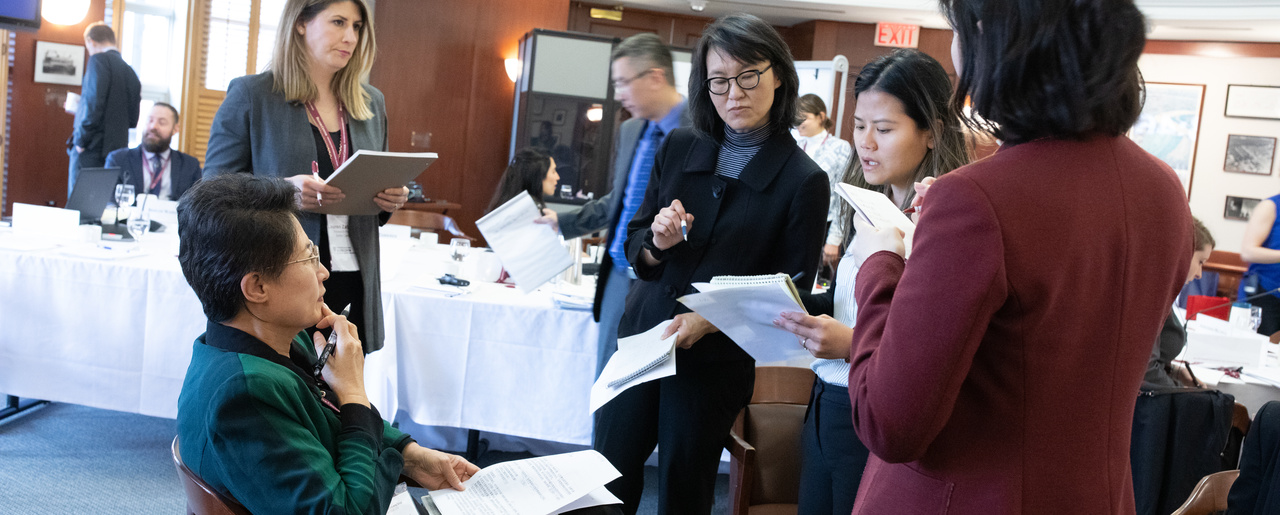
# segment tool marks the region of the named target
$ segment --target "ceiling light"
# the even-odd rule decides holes
[[[46,0],[41,9],[42,17],[51,23],[57,25],[75,25],[83,21],[88,11],[90,0]]]
[[[690,0],[690,6],[693,11],[698,12],[702,12],[705,8],[708,0]]]

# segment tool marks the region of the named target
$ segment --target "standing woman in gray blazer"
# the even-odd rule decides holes
[[[289,0],[283,11],[269,71],[231,80],[226,97],[215,116],[206,155],[205,176],[240,172],[285,178],[298,189],[298,202],[303,212],[300,221],[308,237],[321,249],[322,263],[333,272],[325,283],[324,301],[336,311],[351,303],[350,320],[357,325],[366,353],[382,348],[384,333],[380,293],[378,227],[407,200],[408,188],[392,188],[379,193],[374,200],[385,212],[379,215],[341,216],[315,213],[315,208],[344,201],[344,192],[321,181],[358,149],[387,150],[387,125],[383,93],[366,83],[376,52],[373,23],[365,0]]]

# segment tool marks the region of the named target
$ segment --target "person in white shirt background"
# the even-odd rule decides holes
[[[840,200],[836,192],[836,186],[851,157],[851,144],[830,133],[834,127],[834,122],[827,116],[825,103],[818,95],[806,94],[799,97],[797,106],[801,119],[793,132],[798,144],[830,177],[831,194],[827,219],[828,225],[828,235],[823,251],[823,266],[834,266],[840,256],[840,246],[843,234],[833,223],[838,214]]]

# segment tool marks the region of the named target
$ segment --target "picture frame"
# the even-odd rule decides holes
[[[1206,86],[1199,84],[1187,84],[1146,82],[1146,100],[1138,120],[1130,130],[1128,136],[1143,149],[1161,159],[1176,172],[1189,197],[1191,189]]]
[[[1224,171],[1228,172],[1270,176],[1272,171],[1277,139],[1276,137],[1240,135],[1230,134],[1228,138],[1226,153],[1224,160]]]
[[[1280,120],[1280,86],[1243,85],[1229,84],[1227,91],[1227,98],[1223,116],[1230,117]]]
[[[554,111],[552,120],[554,125],[562,125],[565,123],[567,114],[565,109],[558,109]]]
[[[36,47],[35,70],[34,81],[38,83],[46,83],[76,86],[81,86],[85,65],[85,46],[73,45],[43,41],[36,41]]]
[[[1243,197],[1227,196],[1224,205],[1224,219],[1232,220],[1247,221],[1251,215],[1252,211],[1261,200],[1261,199]]]

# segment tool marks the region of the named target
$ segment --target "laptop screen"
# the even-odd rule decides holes
[[[65,208],[80,211],[81,223],[95,223],[99,221],[106,206],[110,203],[114,196],[115,185],[119,183],[121,175],[121,168],[84,168],[80,170],[72,192]]]

